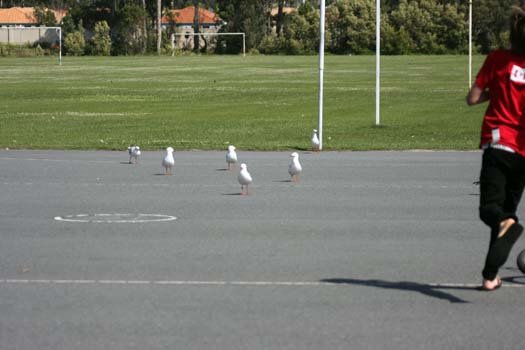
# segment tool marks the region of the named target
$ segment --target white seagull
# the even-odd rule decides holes
[[[135,145],[132,145],[128,147],[128,152],[130,157],[129,160],[129,164],[133,164],[133,159],[136,165],[138,162],[138,158],[141,154],[140,147]]]
[[[311,146],[313,151],[315,152],[319,152],[320,150],[320,141],[318,135],[318,131],[315,129],[313,129],[313,134],[311,140]]]
[[[172,175],[172,169],[175,163],[175,161],[173,155],[174,150],[172,147],[168,147],[167,149],[166,147],[166,154],[163,159],[162,161],[162,165],[165,169],[165,175]]]
[[[240,171],[238,175],[238,180],[241,185],[241,195],[248,195],[248,185],[252,183],[252,178],[249,172],[248,172],[246,164],[242,163],[240,166]],[[246,188],[246,191],[243,190]]]
[[[231,170],[232,166],[233,163],[234,165],[237,161],[238,160],[236,151],[236,147],[232,145],[229,145],[228,147],[228,151],[226,155],[226,162],[228,166],[228,170]]]
[[[302,167],[299,161],[299,154],[296,152],[292,152],[294,153],[291,153],[290,157],[292,157],[291,163],[289,165],[288,171],[291,176],[291,181],[294,182],[299,182],[299,175],[302,171]]]

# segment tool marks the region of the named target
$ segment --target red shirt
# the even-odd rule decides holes
[[[525,154],[525,55],[514,54],[509,50],[495,50],[488,55],[476,79],[476,85],[483,90],[489,89],[490,101],[486,111],[481,130],[481,145],[496,143],[509,147],[524,157]]]

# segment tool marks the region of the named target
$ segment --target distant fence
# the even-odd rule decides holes
[[[59,31],[54,27],[0,27],[0,43],[15,44],[29,44],[31,45],[45,42],[51,45],[55,44],[59,44],[61,39]]]

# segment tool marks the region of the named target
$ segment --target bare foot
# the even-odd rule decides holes
[[[512,218],[509,218],[504,220],[500,223],[500,227],[498,237],[499,238],[503,237],[508,230],[516,221]]]
[[[499,276],[498,276],[493,280],[485,280],[484,278],[481,288],[481,290],[488,291],[493,291],[501,287],[502,283],[502,282]]]

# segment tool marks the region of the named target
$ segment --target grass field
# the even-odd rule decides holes
[[[154,57],[64,58],[62,66],[57,66],[55,58],[0,58],[0,147],[14,149],[125,149],[130,143],[137,143],[144,149],[160,149],[171,145],[176,149],[225,149],[229,142],[244,150],[308,149],[312,129],[318,126],[318,58],[287,56],[194,56],[190,57]],[[466,56],[401,56],[382,57],[381,126],[375,126],[375,58],[371,56],[327,56],[325,67],[324,150],[443,149],[467,150],[477,148],[480,125],[485,106],[467,107],[464,101],[468,88],[468,64]],[[476,55],[473,70],[474,76],[484,58]]]

